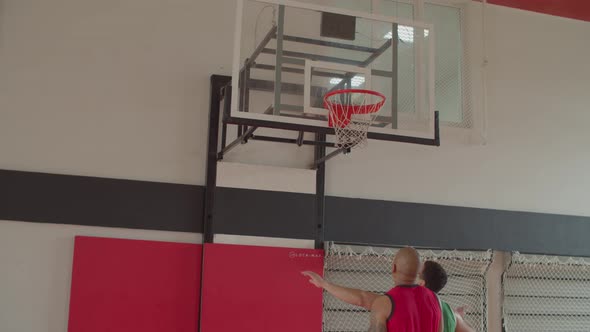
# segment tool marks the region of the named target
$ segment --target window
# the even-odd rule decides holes
[[[424,21],[434,24],[435,38],[435,94],[436,102],[435,109],[439,111],[442,124],[455,127],[469,128],[473,126],[473,114],[470,92],[470,78],[467,71],[468,65],[465,46],[463,38],[464,12],[461,6],[444,5],[431,3],[426,3],[424,7]],[[413,19],[414,11],[413,5],[409,3],[384,0],[377,9],[383,15]],[[403,26],[398,26],[398,36],[402,42],[411,43],[413,39],[413,29]],[[404,80],[413,79],[411,74],[402,76]],[[427,30],[424,36],[428,36]],[[401,109],[405,108],[401,105]]]

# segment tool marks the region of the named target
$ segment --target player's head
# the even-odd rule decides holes
[[[414,284],[417,278],[420,268],[420,258],[418,252],[414,248],[406,247],[399,250],[395,256],[393,260],[393,265],[392,270],[393,274],[393,278],[396,284]]]
[[[437,293],[444,288],[447,282],[448,278],[447,274],[443,267],[439,263],[432,261],[426,261],[423,265],[422,270],[420,274],[420,279],[419,283],[434,292]]]

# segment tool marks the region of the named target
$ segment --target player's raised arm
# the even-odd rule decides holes
[[[331,283],[323,279],[322,277],[315,273],[310,271],[306,271],[301,273],[310,278],[309,282],[319,288],[323,288],[335,297],[344,302],[370,310],[372,304],[380,295],[367,291],[344,287]]]
[[[475,332],[475,329],[474,329],[466,323],[463,317],[464,315],[464,309],[462,308],[458,308],[456,312],[454,312],[456,320],[456,325],[455,332]]]
[[[390,298],[386,296],[379,296],[373,303],[371,307],[371,313],[370,326],[368,332],[387,332],[387,319],[391,314],[392,308],[392,304]]]

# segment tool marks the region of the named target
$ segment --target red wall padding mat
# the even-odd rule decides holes
[[[204,281],[202,304],[202,332],[320,332],[322,328],[322,291],[308,282],[307,278],[301,275],[301,271],[311,270],[321,274],[323,270],[323,250],[315,250],[216,244],[206,244],[205,248],[203,277]]]
[[[163,331],[196,332],[198,324],[199,288],[201,269],[201,245],[176,243],[90,237],[76,237],[75,242],[68,332],[135,332],[159,332]]]

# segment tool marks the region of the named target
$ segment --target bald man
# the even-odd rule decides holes
[[[302,273],[310,278],[310,282],[316,286],[323,288],[342,301],[365,308],[371,312],[369,332],[438,332],[442,331],[441,312],[441,306],[435,294],[426,288],[416,284],[421,265],[418,252],[413,248],[407,247],[399,250],[393,260],[392,272],[393,280],[396,286],[390,290],[384,295],[380,296],[375,293],[343,287],[326,282],[320,277],[312,272],[307,271]]]

